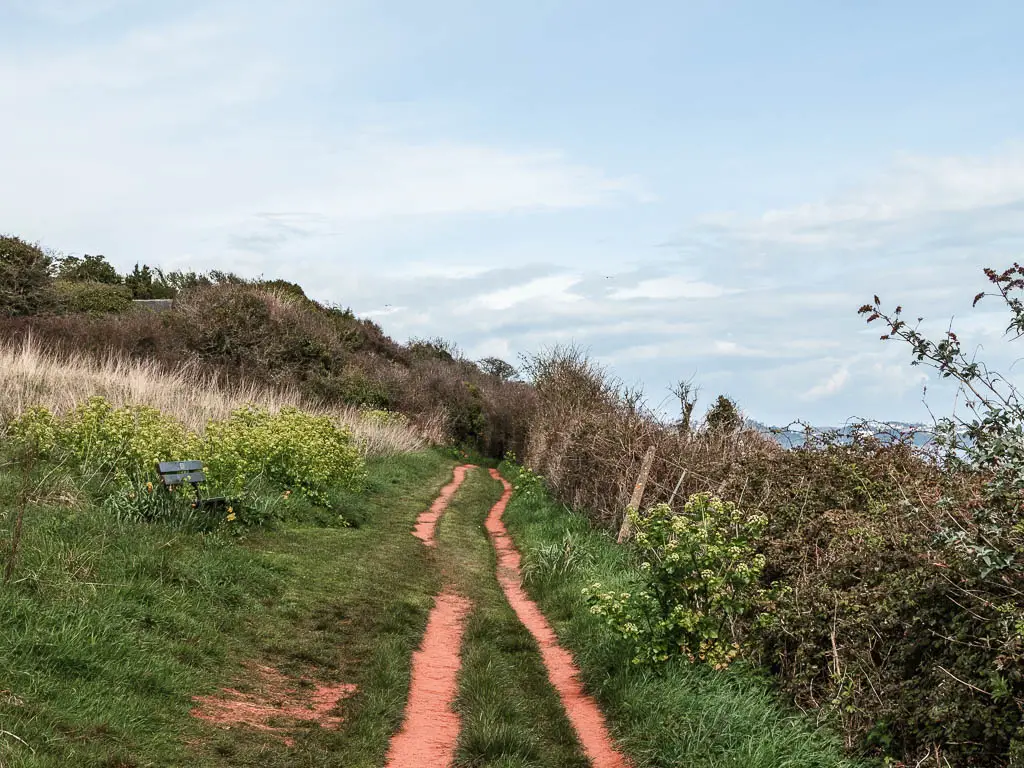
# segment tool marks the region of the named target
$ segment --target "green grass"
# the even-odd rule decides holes
[[[495,555],[483,524],[488,512],[501,495],[502,487],[481,469],[471,472],[440,524],[439,551],[446,580],[474,603],[463,640],[459,695],[456,706],[463,720],[457,752],[457,766],[584,768],[588,765],[547,675],[534,640],[514,614],[495,578]]]
[[[450,477],[451,461],[433,452],[371,462],[369,486],[361,495],[336,492],[333,497],[344,517],[363,521],[359,528],[297,527],[248,534],[245,538],[187,532],[162,524],[120,523],[88,501],[66,478],[55,479],[53,498],[28,509],[22,555],[10,584],[0,589],[0,766],[20,766],[381,766],[390,735],[400,725],[409,678],[410,655],[419,642],[439,579],[430,555],[409,532],[415,518]],[[356,683],[360,691],[344,705],[345,724],[338,732],[312,726],[299,732],[291,750],[265,735],[240,728],[220,729],[189,717],[193,696],[245,681],[247,659],[320,680]],[[18,482],[12,473],[0,473],[0,523],[10,526]]]
[[[601,618],[590,613],[580,591],[597,581],[610,588],[626,590],[633,584],[627,550],[616,545],[611,535],[593,529],[586,519],[543,495],[515,495],[503,518],[523,556],[523,568],[527,589],[552,623],[563,645],[573,653],[589,691],[598,698],[614,735],[638,768],[780,768],[853,768],[858,764],[846,758],[835,736],[816,728],[807,718],[783,705],[772,691],[768,682],[752,671],[737,668],[721,673],[681,661],[667,665],[657,673],[630,665],[631,655]],[[511,480],[515,469],[506,466]]]

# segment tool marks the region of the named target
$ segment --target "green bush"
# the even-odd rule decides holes
[[[235,411],[226,421],[209,423],[203,444],[202,453],[211,476],[229,493],[239,493],[255,478],[264,478],[281,487],[297,489],[312,500],[328,503],[327,490],[333,483],[358,487],[364,476],[364,463],[347,430],[338,427],[326,416],[315,416],[289,407],[274,415],[264,409],[245,408]]]
[[[15,434],[42,434],[47,436],[48,453],[71,459],[79,466],[92,472],[105,473],[120,483],[126,483],[134,478],[151,474],[157,462],[187,457],[199,448],[199,439],[176,420],[149,406],[124,406],[116,409],[104,397],[93,397],[59,420],[43,408],[32,409],[11,425]]]
[[[767,594],[758,584],[766,559],[754,549],[768,522],[762,514],[743,515],[735,506],[705,493],[691,496],[681,514],[675,514],[667,504],[660,504],[643,514],[628,510],[635,531],[634,548],[639,561],[639,587],[631,592],[604,591],[598,582],[585,591],[593,613],[604,616],[610,625],[634,646],[634,663],[661,663],[681,654],[693,663],[706,663],[718,669],[726,667],[739,653],[741,632]]]
[[[227,420],[209,422],[205,436],[195,435],[174,419],[149,406],[114,407],[102,397],[94,397],[60,419],[44,408],[31,408],[9,424],[6,432],[13,444],[31,444],[42,457],[68,462],[92,474],[121,498],[138,499],[142,517],[150,516],[142,489],[153,494],[154,466],[159,461],[196,459],[204,462],[211,490],[236,498],[249,498],[254,488],[272,486],[285,490],[287,499],[293,488],[316,503],[329,504],[328,490],[334,486],[359,487],[365,474],[364,462],[348,431],[335,425],[328,417],[316,416],[292,408],[275,414],[256,408],[237,409]]]
[[[51,298],[50,290],[52,260],[40,247],[13,236],[0,236],[0,316],[13,316],[35,314],[48,308]]]
[[[60,279],[53,282],[52,288],[54,296],[53,303],[57,311],[70,314],[79,313],[112,314],[124,312],[131,307],[132,297],[131,290],[125,286],[93,281],[77,281]]]

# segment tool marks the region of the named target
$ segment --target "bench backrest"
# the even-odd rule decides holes
[[[159,462],[156,467],[162,482],[165,486],[174,486],[186,483],[194,485],[206,481],[202,461],[182,461],[178,462]]]

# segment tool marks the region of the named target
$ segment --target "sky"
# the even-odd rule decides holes
[[[317,300],[349,306],[399,339],[445,336],[473,359],[494,355],[510,360],[560,344],[580,345],[626,384],[644,386],[649,406],[672,411],[671,384],[690,378],[701,388],[700,410],[722,392],[736,399],[749,416],[767,423],[839,424],[852,417],[915,421],[950,410],[953,392],[910,364],[909,349],[881,340],[856,312],[874,293],[934,334],[953,324],[968,347],[1011,373],[1019,353],[1002,335],[1007,320],[994,301],[970,302],[987,285],[981,268],[1020,261],[1024,234],[1024,4],[1017,2],[664,1],[418,0],[208,0],[6,0],[0,8],[0,230],[69,254],[103,254],[123,271],[140,262],[167,268],[220,269],[298,282]]]

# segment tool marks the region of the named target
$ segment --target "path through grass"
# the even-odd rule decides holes
[[[163,524],[121,523],[101,511],[68,478],[57,478],[27,517],[23,555],[10,585],[0,587],[0,763],[7,768],[182,766],[255,768],[380,768],[391,738],[401,725],[409,684],[412,653],[418,648],[434,598],[447,585],[473,601],[462,645],[457,707],[463,721],[455,763],[460,766],[583,768],[585,760],[529,633],[515,617],[495,578],[495,556],[483,524],[502,487],[481,469],[472,471],[439,526],[437,547],[429,548],[411,534],[416,519],[451,479],[453,462],[437,452],[371,461],[369,486],[363,494],[335,494],[336,509],[357,527],[318,527],[312,522],[237,536],[192,533]],[[541,494],[514,497],[504,519],[523,555],[528,587],[581,667],[586,685],[601,703],[615,736],[638,767],[684,765],[694,768],[816,768],[848,765],[834,741],[776,702],[765,683],[740,671],[721,674],[680,664],[655,675],[630,668],[610,631],[587,611],[579,590],[593,581],[629,584],[625,551]],[[293,741],[229,722],[216,726],[192,718],[193,698],[230,686],[244,692],[256,687],[252,664],[269,667],[304,685],[357,686],[331,715],[343,718],[339,728],[284,722]],[[9,525],[16,478],[0,469],[0,514]]]
[[[458,707],[462,721],[456,764],[468,766],[578,768],[587,766],[558,698],[548,679],[533,638],[517,619],[496,581],[494,552],[483,524],[486,516],[503,491],[501,485],[489,477],[483,469],[474,470],[440,522],[439,549],[444,576],[474,603],[463,641]]]
[[[534,488],[530,493],[514,495],[503,519],[523,557],[524,584],[554,626],[562,644],[573,653],[587,686],[601,704],[615,736],[637,768],[771,768],[854,768],[856,763],[845,758],[835,736],[816,729],[806,717],[781,705],[764,679],[740,668],[719,672],[681,662],[669,664],[656,672],[637,668],[629,663],[630,655],[601,617],[590,614],[582,594],[583,588],[599,581],[611,590],[627,591],[634,586],[627,550],[615,544],[612,535],[592,529],[588,521]],[[504,466],[507,478],[515,477],[516,467]]]
[[[104,766],[381,766],[390,735],[400,724],[408,682],[410,656],[418,643],[440,578],[422,544],[409,534],[415,518],[450,478],[452,462],[434,452],[371,461],[369,489],[362,495],[339,496],[340,512],[362,524],[357,528],[292,527],[250,535],[244,540],[186,532],[159,524],[122,524],[103,515],[71,482],[57,481],[52,498],[29,511],[22,559],[11,586],[0,586],[0,746],[0,766]],[[344,725],[338,732],[311,726],[295,733],[295,746],[287,749],[278,738],[243,728],[220,729],[191,718],[192,695],[211,693],[223,686],[244,686],[250,674],[242,663],[253,661],[317,680],[356,683],[359,692],[343,704]],[[17,479],[0,471],[0,513],[10,518],[3,500],[13,498]]]

